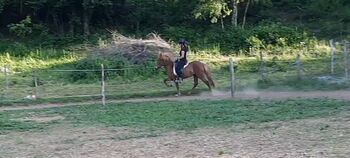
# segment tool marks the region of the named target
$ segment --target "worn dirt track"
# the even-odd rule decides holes
[[[57,125],[43,131],[38,131],[12,132],[4,134],[0,134],[0,158],[23,157],[49,157],[100,158],[119,157],[124,158],[183,157],[207,157],[230,158],[263,158],[286,157],[290,158],[301,157],[312,157],[329,158],[348,157],[350,154],[350,114],[348,110],[343,111],[336,115],[320,118],[313,118],[283,121],[276,121],[258,124],[254,123],[240,124],[226,127],[206,128],[201,128],[190,131],[179,131],[161,132],[155,135],[144,133],[138,129],[126,127],[84,126],[77,126],[67,123]],[[237,93],[236,99],[251,99],[255,98],[268,99],[311,98],[324,98],[350,100],[350,92],[346,91],[332,91],[323,92],[319,91],[307,92],[265,92],[246,91]],[[229,93],[224,93],[214,92],[214,95],[203,94],[199,96],[167,97],[161,98],[146,98],[127,100],[109,101],[119,103],[126,102],[169,101],[184,101],[200,99],[226,99],[230,98]],[[34,109],[80,105],[76,103],[70,104],[54,104],[30,106],[2,107],[1,110],[13,110]],[[44,122],[48,123],[57,120],[66,120],[63,116],[37,116],[20,118],[18,121],[27,121]],[[83,103],[90,104],[93,102]]]
[[[246,91],[241,91],[236,93],[234,99],[255,99],[255,98],[275,100],[278,99],[313,98],[322,98],[348,100],[350,101],[350,91],[295,91],[291,92],[285,91],[260,91],[248,90]],[[170,97],[141,98],[137,98],[120,100],[109,100],[108,103],[115,103],[136,102],[134,103],[141,102],[146,102],[169,101],[178,101],[201,100],[213,100],[228,99],[232,97],[229,92],[214,91],[213,93],[203,93],[200,95],[185,96],[177,97],[172,96]],[[101,102],[97,101],[95,102],[73,103],[51,104],[46,104],[34,105],[30,106],[22,105],[3,107],[0,107],[0,111],[20,110],[35,109],[39,109],[57,107],[80,105],[96,104],[100,104]]]
[[[171,158],[194,157],[199,158],[206,157],[229,158],[278,158],[282,157],[291,158],[307,158],[311,157],[328,158],[348,157],[350,154],[350,118],[349,111],[345,111],[337,115],[324,118],[315,118],[286,121],[278,121],[259,124],[250,123],[237,125],[221,128],[202,128],[191,131],[180,131],[168,132],[153,136],[147,136],[141,133],[136,129],[124,127],[79,126],[65,125],[56,126],[41,132],[12,132],[4,135],[0,134],[0,158],[23,157],[23,158],[32,157],[97,158],[142,158],[167,157]]]

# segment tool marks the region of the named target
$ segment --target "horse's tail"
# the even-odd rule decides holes
[[[203,63],[203,65],[204,73],[205,73],[209,83],[212,88],[215,88],[215,84],[212,79],[210,70],[208,66],[209,65],[207,65]]]

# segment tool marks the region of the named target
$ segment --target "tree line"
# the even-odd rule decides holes
[[[170,26],[205,27],[213,25],[217,26],[224,30],[226,26],[233,27],[239,27],[243,29],[248,26],[253,26],[264,20],[278,21],[287,25],[291,24],[306,27],[316,33],[335,35],[345,35],[349,34],[350,26],[350,0],[0,0],[0,32],[3,34],[11,33],[20,36],[25,36],[37,32],[45,32],[55,34],[69,34],[90,35],[106,28],[120,30],[124,30],[131,33],[144,32],[159,31]]]

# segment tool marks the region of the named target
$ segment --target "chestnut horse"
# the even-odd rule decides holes
[[[211,77],[211,73],[209,68],[206,64],[199,61],[192,61],[194,62],[190,62],[185,68],[184,67],[182,79],[188,78],[193,76],[194,80],[194,84],[192,89],[187,94],[191,94],[198,84],[198,78],[204,82],[208,87],[210,91],[215,87],[215,85]],[[167,84],[168,81],[174,81],[177,89],[177,96],[180,96],[179,83],[175,82],[176,77],[173,70],[174,62],[174,55],[170,53],[159,53],[159,56],[158,56],[156,68],[158,69],[164,66],[166,70],[167,74],[167,78],[165,79],[164,80],[164,84],[169,87],[172,86]]]

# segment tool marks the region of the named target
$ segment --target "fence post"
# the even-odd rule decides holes
[[[128,62],[124,63],[124,69],[125,67],[124,72],[124,77],[128,77],[129,73],[128,71],[130,70],[128,70],[129,64],[127,63]]]
[[[8,68],[6,64],[4,67],[4,71],[3,71],[5,79],[5,89],[7,90],[9,87],[8,74]]]
[[[252,47],[249,47],[249,54],[250,56],[253,55],[252,51]]]
[[[348,42],[345,40],[343,40],[343,44],[344,58],[344,72],[345,70],[344,74],[345,73],[344,75],[346,80],[348,80],[348,57],[347,46]]]
[[[4,69],[3,73],[4,73],[5,84],[4,87],[5,85],[4,97],[8,96],[7,95],[8,90],[9,88],[8,73],[8,69],[7,65],[4,65]]]
[[[101,92],[102,100],[102,104],[105,105],[105,77],[104,66],[105,65],[101,64]]]
[[[234,72],[235,74],[234,67],[234,60],[233,62],[232,58],[229,58],[230,67],[231,85],[231,97],[234,98],[235,94],[235,77]]]
[[[333,76],[334,72],[334,50],[333,39],[329,41],[330,51],[330,61],[331,73]]]
[[[300,80],[301,78],[301,67],[300,54],[297,54],[296,64],[297,74],[297,80]]]
[[[35,87],[35,98],[39,98],[39,88],[37,71],[35,70],[33,70],[33,79]]]
[[[260,74],[260,80],[264,80],[265,79],[264,76],[264,64],[263,55],[262,51],[259,51],[260,55],[260,66],[259,70]]]

